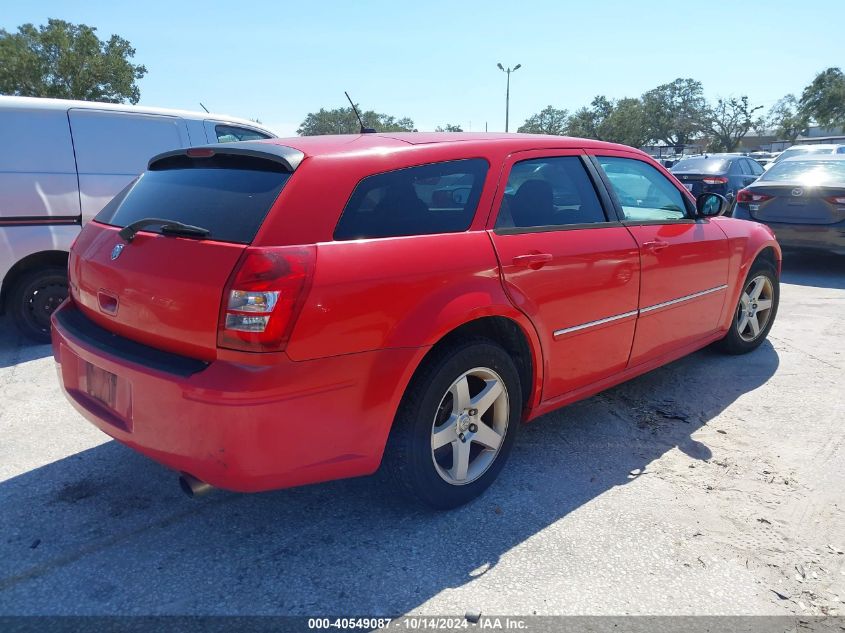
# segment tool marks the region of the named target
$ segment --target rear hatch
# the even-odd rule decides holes
[[[767,223],[777,223],[819,225],[834,224],[845,220],[845,188],[807,187],[800,182],[769,184],[759,182],[746,190],[754,197],[748,204],[749,213],[754,220]]]
[[[115,334],[163,350],[203,360],[216,358],[221,301],[228,280],[303,155],[292,148],[260,143],[233,143],[228,146],[183,150],[162,155],[152,160],[149,169],[117,196],[84,228],[70,254],[69,277],[72,299],[91,321]]]

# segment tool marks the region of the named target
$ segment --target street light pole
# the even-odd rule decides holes
[[[500,62],[497,65],[498,68],[507,74],[506,95],[506,111],[505,132],[507,133],[509,130],[509,94],[510,74],[514,72],[520,68],[522,64],[518,64],[512,68],[508,67],[506,70]]]

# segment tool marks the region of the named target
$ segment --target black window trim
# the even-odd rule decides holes
[[[606,220],[602,222],[597,222],[557,225],[550,225],[527,227],[496,227],[495,222],[501,209],[501,200],[493,218],[494,226],[492,230],[495,235],[516,235],[520,234],[617,227],[622,225],[617,212],[603,182],[599,178],[594,165],[582,148],[578,150],[582,153],[551,154],[515,160],[508,169],[508,179],[511,171],[516,164],[533,160],[575,157],[579,158],[594,189]],[[507,177],[502,181],[507,187]]]
[[[637,160],[653,167],[649,162],[635,156],[626,156],[610,155],[598,153],[588,155],[613,201],[617,215],[620,219],[619,223],[624,226],[638,226],[672,224],[686,224],[709,223],[709,218],[699,217],[693,205],[684,191],[674,185],[670,179],[666,180],[678,190],[685,204],[687,216],[683,218],[652,220],[631,220],[625,218],[621,203],[598,159],[601,156],[612,158],[623,158],[633,160]]]
[[[337,239],[336,234],[339,226],[345,212],[359,186],[366,180],[372,177],[379,176],[409,169],[457,162],[469,160],[482,160],[486,163],[487,167],[479,194],[479,199],[467,228],[460,231],[455,231],[417,234],[393,236],[356,238],[362,240],[375,240],[414,237],[433,235],[468,233],[476,219],[481,208],[480,204],[491,173],[491,164],[489,158],[479,155],[424,162],[367,174],[358,180],[344,203],[337,220],[332,230],[331,240],[335,242],[343,242],[356,241],[352,239]]]

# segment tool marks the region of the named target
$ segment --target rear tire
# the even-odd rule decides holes
[[[32,341],[42,343],[50,343],[50,318],[54,310],[64,301],[68,293],[66,269],[55,267],[49,267],[26,273],[16,280],[11,290],[7,306],[20,332]]]
[[[504,349],[489,339],[477,338],[435,352],[417,372],[407,390],[395,418],[384,457],[383,470],[402,495],[437,509],[451,509],[464,504],[478,496],[495,480],[509,456],[521,421],[522,401],[519,375],[512,359]]]
[[[757,348],[766,338],[775,320],[779,303],[779,281],[776,269],[769,261],[758,259],[753,263],[745,280],[738,304],[734,310],[730,328],[726,336],[715,344],[716,348],[726,353],[735,355],[747,353]]]

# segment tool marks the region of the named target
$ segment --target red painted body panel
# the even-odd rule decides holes
[[[415,366],[425,354],[426,348],[384,350],[298,363],[290,361],[284,353],[271,354],[274,364],[258,366],[242,362],[214,361],[206,369],[185,379],[113,358],[75,338],[54,321],[53,353],[59,364],[60,381],[73,407],[108,435],[171,468],[187,472],[218,487],[244,492],[272,489],[372,473],[379,465],[389,427],[400,399]],[[85,362],[117,375],[118,387],[131,390],[131,400],[119,412],[111,411],[87,395],[84,384]],[[75,310],[74,306],[66,303],[60,310]]]
[[[257,491],[371,473],[378,467],[394,415],[408,383],[431,347],[459,326],[486,316],[504,317],[516,323],[528,342],[534,371],[525,410],[526,420],[611,386],[692,351],[720,337],[727,328],[750,262],[767,246],[781,253],[770,231],[757,223],[721,218],[695,223],[631,226],[615,223],[590,228],[505,235],[491,231],[509,167],[517,153],[570,154],[605,152],[640,158],[675,179],[640,151],[595,141],[526,135],[393,135],[379,134],[268,140],[300,149],[305,156],[259,229],[252,246],[317,245],[315,270],[285,352],[257,353],[216,348],[217,326],[224,286],[245,247],[140,233],[115,262],[109,260],[117,229],[89,222],[70,255],[72,298],[59,311],[80,310],[89,320],[119,336],[154,348],[207,361],[207,368],[183,378],[130,362],[80,340],[54,320],[53,344],[61,381],[72,404],[88,419],[114,438],[170,467],[230,490]],[[464,233],[335,242],[331,236],[342,209],[359,180],[371,174],[430,162],[483,157],[491,165],[472,224]],[[111,410],[87,394],[88,364],[116,375],[116,397]],[[727,290],[638,316],[642,308],[725,284]],[[634,315],[555,337],[554,332],[630,312]],[[550,255],[536,270],[513,261],[515,257],[535,253]],[[116,315],[101,310],[100,295],[104,290],[119,300]],[[669,245],[655,254],[640,246],[659,238]]]
[[[720,320],[720,331],[726,333],[734,316],[736,307],[750,267],[757,257],[766,249],[771,249],[774,253],[779,276],[781,271],[782,255],[781,247],[776,240],[774,232],[765,225],[752,221],[722,217],[711,220],[726,236],[728,245],[729,269],[728,291]]]
[[[491,235],[500,259],[506,288],[515,305],[530,318],[538,330],[546,362],[543,391],[545,398],[553,397],[603,378],[624,369],[627,363],[634,334],[635,316],[610,322],[602,326],[555,336],[553,332],[636,310],[639,290],[639,256],[636,244],[625,227],[614,227],[505,235]],[[551,260],[538,270],[513,263],[514,257],[537,252],[551,254]]]
[[[217,357],[217,326],[223,286],[244,249],[244,245],[172,237],[140,232],[131,243],[127,244],[117,260],[110,260],[113,246],[123,242],[116,227],[90,222],[83,229],[69,256],[70,291],[74,300],[91,320],[116,334],[156,348],[203,360],[211,360]],[[117,299],[114,313],[105,312],[99,303],[102,294]]]
[[[640,245],[657,241],[668,245],[657,252],[642,247],[642,283],[640,295],[640,309],[647,308],[726,285],[728,280],[728,249],[724,233],[715,225],[706,221],[691,223],[633,226],[629,229]],[[664,355],[674,347],[683,346],[715,331],[718,327],[726,292],[722,289],[685,301],[640,313],[630,363],[633,367],[652,358]]]
[[[322,243],[318,245],[317,265],[311,293],[294,330],[287,350],[292,359],[300,360],[393,347],[416,347],[433,344],[458,325],[475,318],[514,311],[501,287],[497,262],[486,232],[472,232],[411,237]]]

